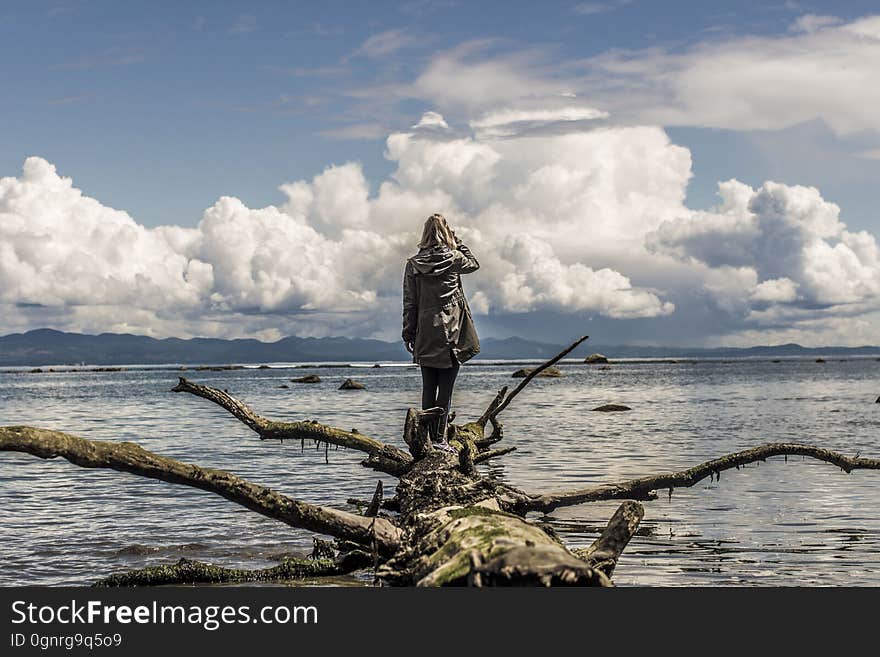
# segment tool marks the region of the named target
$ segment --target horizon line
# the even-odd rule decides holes
[[[197,336],[187,337],[170,336],[162,338],[136,333],[119,333],[107,331],[100,333],[85,333],[77,331],[67,331],[46,327],[42,327],[21,332],[0,335],[0,339],[16,336],[25,336],[32,333],[47,332],[88,337],[115,336],[127,336],[145,338],[158,341],[169,340],[218,340],[223,341],[250,340],[269,345],[276,344],[286,339],[294,338],[304,340],[342,339],[349,340],[369,340],[391,345],[397,342],[371,337],[356,337],[339,335],[313,336],[286,335],[273,341],[265,341],[255,337],[235,337]],[[705,347],[655,344],[651,345],[639,344],[594,342],[595,346],[653,349],[681,349],[707,351],[723,349],[736,350],[746,350],[764,348],[795,347],[812,350],[823,349],[880,349],[880,345],[864,344],[856,346],[838,345],[805,346],[795,342],[772,344],[758,344],[747,346],[730,346],[726,345]],[[564,343],[554,343],[513,335],[505,337],[488,336],[482,341],[491,340],[500,341],[517,340],[555,347],[563,347]]]

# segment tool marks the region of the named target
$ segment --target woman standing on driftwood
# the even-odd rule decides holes
[[[407,260],[403,284],[403,324],[402,337],[409,352],[413,354],[413,362],[420,365],[422,377],[422,409],[438,407],[443,410],[434,428],[433,435],[435,442],[445,446],[447,424],[453,389],[461,365],[480,351],[479,340],[461,283],[460,275],[477,271],[480,265],[465,245],[457,238],[442,214],[433,214],[425,221],[418,253]]]

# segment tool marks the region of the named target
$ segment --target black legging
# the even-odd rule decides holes
[[[435,368],[422,365],[421,370],[423,386],[422,391],[422,409],[426,409],[439,406],[448,413],[450,406],[455,381],[461,365],[453,360],[453,366],[448,368]]]

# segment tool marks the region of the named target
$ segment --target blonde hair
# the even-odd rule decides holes
[[[445,218],[442,214],[436,213],[430,216],[425,222],[419,248],[423,249],[437,246],[444,245],[453,250],[456,245],[455,237]]]

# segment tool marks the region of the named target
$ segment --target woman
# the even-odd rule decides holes
[[[425,221],[418,254],[407,260],[403,284],[403,326],[402,337],[415,362],[420,365],[422,377],[422,409],[441,407],[443,412],[434,428],[433,439],[442,445],[446,444],[446,428],[453,389],[460,365],[481,351],[479,341],[461,283],[460,275],[479,270],[479,264],[464,244],[455,235],[442,215],[434,214]]]

